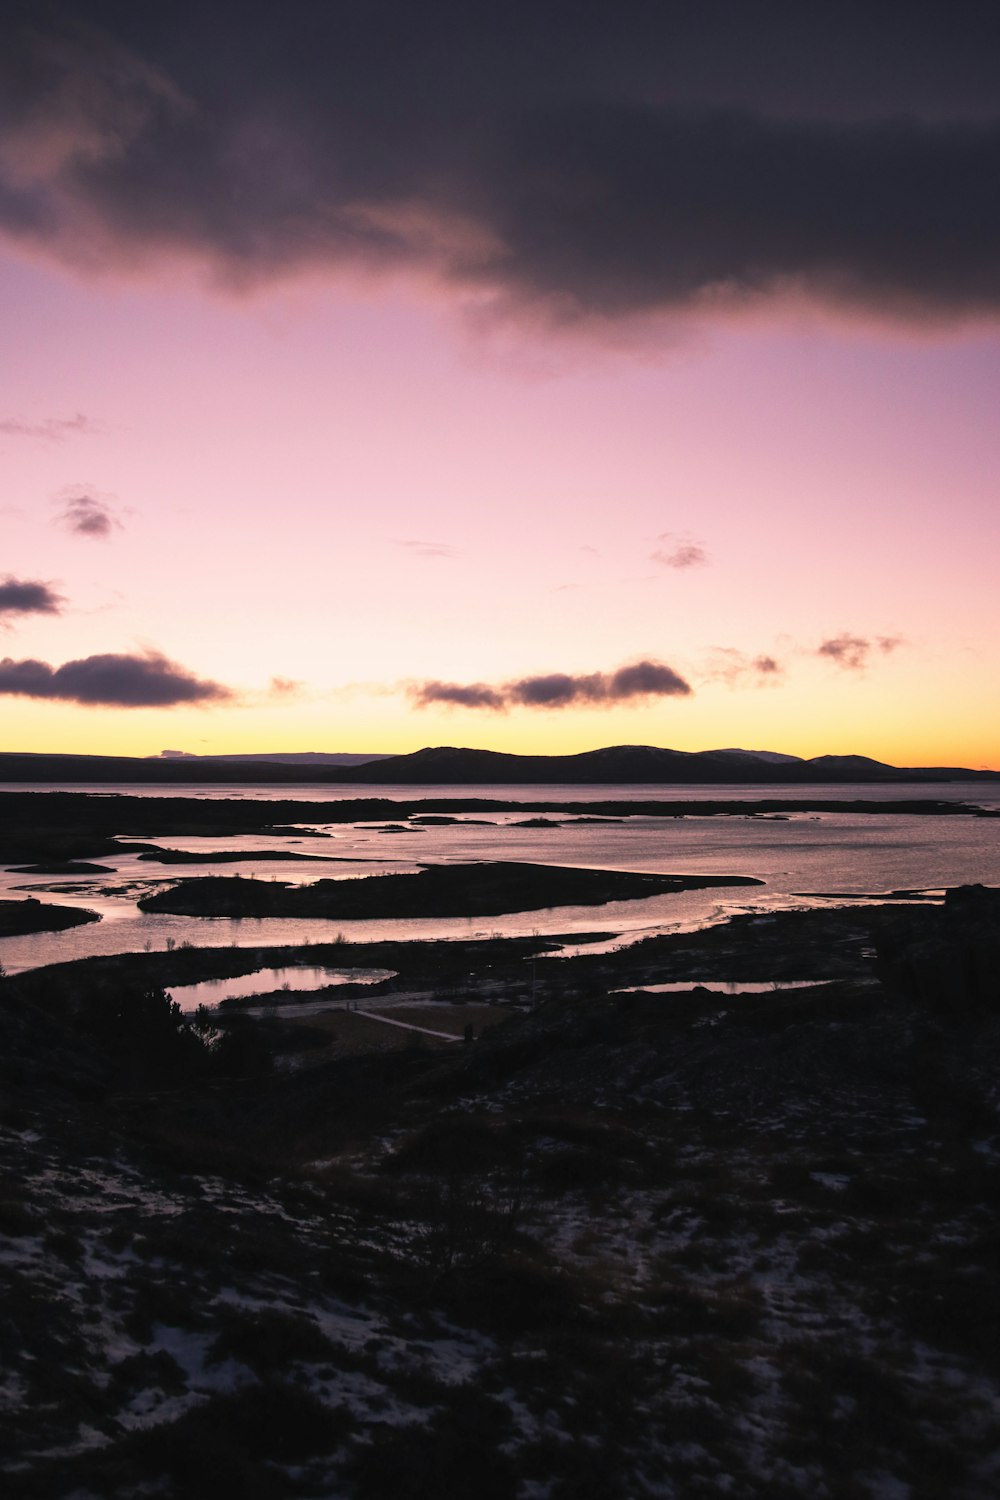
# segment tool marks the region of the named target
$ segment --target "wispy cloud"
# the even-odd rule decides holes
[[[92,434],[103,430],[100,424],[79,411],[71,417],[59,417],[49,416],[34,420],[29,420],[10,417],[0,419],[0,436],[32,438],[54,443],[60,443],[73,436]]]
[[[754,670],[762,677],[771,677],[781,675],[785,668],[771,655],[761,655],[753,659],[752,665]]]
[[[436,704],[502,711],[518,706],[553,710],[580,707],[608,707],[621,703],[659,697],[689,696],[692,691],[690,685],[675,671],[664,663],[646,659],[624,666],[611,673],[570,674],[556,673],[522,677],[497,685],[483,683],[459,684],[431,680],[410,686],[409,694],[419,708]]]
[[[419,539],[400,540],[399,545],[412,555],[423,558],[451,558],[457,555],[456,549],[449,544],[439,541]]]
[[[82,492],[67,496],[57,517],[57,523],[76,535],[99,540],[106,540],[117,530],[122,529],[122,523],[117,512],[106,498]]]
[[[8,574],[0,583],[0,622],[8,621],[12,617],[29,614],[40,614],[57,615],[62,613],[66,600],[47,583],[37,580],[20,580]]]
[[[863,637],[843,631],[840,635],[824,640],[816,650],[816,654],[832,662],[844,670],[860,672],[866,668],[874,651],[884,655],[890,654],[906,643],[903,636],[877,636],[873,638]]]
[[[684,570],[707,565],[709,558],[703,544],[685,535],[680,536],[669,532],[659,534],[657,541],[659,545],[651,555],[651,560],[663,566],[678,570]]]
[[[35,658],[16,661],[10,658],[0,659],[0,695],[73,702],[81,705],[126,708],[159,707],[227,701],[234,696],[230,689],[216,682],[199,678],[187,669],[153,650],[140,654],[103,654],[70,661],[56,668]]]
[[[705,671],[706,680],[725,682],[729,687],[747,686],[751,687],[774,686],[780,683],[786,671],[782,662],[773,655],[764,653],[751,655],[735,647],[715,647],[710,651]]]

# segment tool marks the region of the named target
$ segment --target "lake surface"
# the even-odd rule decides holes
[[[0,962],[8,972],[92,955],[158,949],[186,942],[198,946],[307,945],[344,936],[352,941],[606,932],[624,938],[700,927],[738,913],[820,904],[832,892],[841,904],[861,895],[902,890],[933,890],[971,882],[1000,886],[1000,818],[816,811],[771,816],[629,817],[613,822],[579,822],[569,814],[548,814],[555,826],[523,827],[528,812],[481,809],[452,824],[405,823],[406,832],[389,832],[387,821],[349,823],[316,821],[280,835],[174,836],[142,841],[206,854],[245,849],[246,862],[165,866],[139,860],[135,853],[97,857],[112,875],[35,877],[0,867],[0,898],[24,897],[90,908],[103,920],[70,931],[0,939]],[[412,871],[423,863],[499,860],[675,874],[741,875],[763,880],[764,885],[691,891],[599,906],[563,907],[496,917],[355,920],[202,918],[140,913],[135,903],[140,894],[186,877],[214,874],[300,882]],[[372,787],[315,785],[244,787],[192,786],[7,787],[14,791],[86,790],[96,796],[164,796],[319,802],[375,797],[404,802],[464,798],[582,803],[670,801],[893,801],[929,799],[1000,809],[1000,785],[956,782],[805,787],[741,786],[442,786]],[[341,864],[251,859],[251,851],[334,856]]]

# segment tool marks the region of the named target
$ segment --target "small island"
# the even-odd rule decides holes
[[[86,909],[45,903],[33,898],[26,898],[22,900],[0,900],[0,937],[20,936],[40,932],[60,931],[100,920],[98,913]]]
[[[600,905],[613,901],[642,899],[661,894],[717,886],[750,886],[764,883],[753,878],[721,875],[669,875],[609,870],[584,869],[513,862],[484,862],[474,864],[425,866],[416,874],[389,874],[345,880],[320,880],[305,886],[232,877],[206,877],[183,880],[174,887],[143,896],[137,904],[144,911],[210,917],[401,918],[499,915],[559,906]]]

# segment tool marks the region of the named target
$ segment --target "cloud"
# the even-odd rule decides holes
[[[304,686],[301,681],[281,676],[271,676],[267,694],[273,699],[287,699],[299,696]]]
[[[555,673],[520,678],[496,686],[482,683],[460,684],[430,681],[412,686],[409,691],[418,707],[436,704],[502,711],[514,706],[551,709],[612,705],[655,697],[691,695],[692,689],[682,677],[666,664],[650,660],[643,660],[623,667],[610,674],[598,672],[582,675]]]
[[[777,658],[769,654],[751,656],[737,648],[729,647],[716,647],[711,650],[705,673],[707,681],[723,681],[730,687],[754,686],[759,687],[778,685],[785,672],[785,667]]]
[[[77,535],[97,539],[108,539],[116,529],[121,529],[122,524],[108,500],[85,493],[72,495],[68,498],[57,518],[58,523]]]
[[[782,0],[764,9],[712,0],[690,7],[626,0],[618,8],[541,6],[530,0],[484,9],[441,0],[431,24],[412,0],[376,0],[356,6],[292,5],[276,21],[272,7],[176,2],[168,25],[157,8],[81,2],[69,8],[7,5],[0,26],[0,230],[16,241],[93,270],[150,268],[167,258],[199,262],[217,282],[245,288],[297,274],[350,268],[426,270],[480,304],[491,297],[568,322],[582,318],[618,319],[665,309],[726,309],[792,290],[824,302],[917,323],[1000,313],[1000,198],[989,190],[1000,163],[996,86],[999,27],[983,5],[909,6],[904,28],[890,7],[807,8]]]
[[[707,553],[703,545],[687,537],[678,537],[668,531],[657,538],[662,545],[651,554],[651,560],[664,566],[679,570],[706,565],[709,561]]]
[[[91,434],[102,430],[99,425],[82,413],[78,413],[71,417],[45,417],[37,421],[27,421],[14,418],[0,419],[0,436],[21,436],[59,443],[64,441],[68,436]]]
[[[65,599],[44,582],[35,580],[19,580],[8,574],[0,583],[0,622],[11,616],[30,614],[45,614],[56,615],[62,613]]]
[[[456,549],[446,543],[436,541],[415,539],[402,540],[399,545],[413,555],[425,558],[450,558],[456,556]]]
[[[437,704],[479,709],[483,708],[501,710],[508,706],[504,690],[477,683],[463,685],[432,680],[410,688],[410,693],[418,707],[424,707]]]
[[[872,640],[844,632],[838,636],[822,641],[815,654],[830,660],[843,669],[853,671],[863,671],[867,665],[873,648],[884,654],[890,654],[906,643],[902,636],[877,636]]]
[[[115,654],[96,655],[68,662],[57,668],[33,659],[17,661],[9,658],[0,659],[0,695],[67,701],[89,706],[140,707],[169,707],[184,703],[225,702],[233,697],[231,690],[218,683],[202,679],[158,653],[150,651],[141,655]]]

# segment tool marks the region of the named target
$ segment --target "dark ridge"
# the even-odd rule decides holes
[[[656,785],[731,784],[792,785],[847,782],[884,783],[967,780],[1000,781],[1000,771],[949,767],[896,767],[862,756],[821,756],[808,760],[774,760],[775,752],[721,751],[685,752],[646,746],[614,746],[572,755],[523,755],[456,747],[434,747],[351,766],[301,762],[192,757],[157,759],[98,756],[0,753],[0,782],[126,782],[171,785],[187,783],[294,783],[407,784],[637,784]]]

